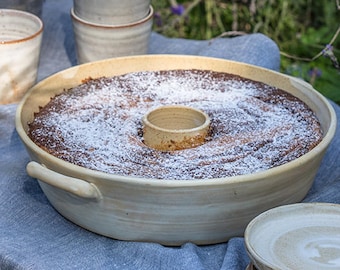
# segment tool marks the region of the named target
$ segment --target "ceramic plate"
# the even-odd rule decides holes
[[[249,223],[245,232],[245,238],[247,250],[255,265],[261,268],[261,265],[265,265],[264,269],[336,269],[340,269],[340,205],[324,203],[302,203],[278,207],[265,212],[258,216]]]

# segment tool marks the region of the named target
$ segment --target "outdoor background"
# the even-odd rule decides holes
[[[275,41],[279,46],[281,53],[281,72],[302,78],[313,85],[316,89],[329,98],[340,104],[340,69],[339,65],[340,55],[340,0],[218,0],[152,0],[151,2],[155,10],[154,26],[153,30],[166,36],[194,39],[209,39],[219,37],[228,38],[249,33],[263,33]]]

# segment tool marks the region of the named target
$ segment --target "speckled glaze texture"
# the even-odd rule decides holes
[[[73,8],[71,10],[71,17],[73,25],[77,55],[77,60],[79,64],[115,57],[137,55],[145,54],[148,52],[149,42],[153,20],[153,14],[154,12],[152,6],[149,6],[147,15],[140,20],[124,24],[100,24],[85,20],[76,15]]]
[[[19,101],[27,90],[35,84],[36,80],[39,60],[43,29],[43,23],[38,17],[30,13],[23,11],[7,9],[0,9],[0,57],[1,61],[0,68],[0,104],[14,103]]]
[[[175,246],[188,242],[199,244],[209,244],[223,242],[234,236],[241,236],[249,222],[257,215],[273,207],[301,201],[310,189],[323,156],[335,133],[336,117],[333,109],[325,98],[315,91],[310,85],[293,78],[261,68],[236,62],[218,59],[192,56],[155,55],[153,56],[137,56],[118,58],[80,65],[58,73],[42,81],[29,91],[18,107],[16,117],[16,128],[32,159],[27,168],[29,175],[39,179],[39,183],[50,202],[62,215],[80,226],[103,235],[122,240],[149,241]],[[26,134],[28,127],[27,123],[32,120],[35,112],[49,101],[51,97],[65,89],[79,85],[85,78],[118,75],[136,71],[164,69],[205,69],[231,73],[279,87],[302,99],[316,114],[320,121],[324,132],[324,138],[313,150],[299,158],[286,164],[262,172],[240,176],[201,180],[164,180],[126,177],[89,170],[69,163],[52,156],[33,143]]]
[[[73,0],[74,11],[77,16],[87,21],[99,24],[106,24],[119,25],[132,23],[140,20],[147,16],[149,10],[150,0],[95,0],[97,1],[89,0]]]
[[[286,270],[293,269],[340,269],[340,205],[324,203],[302,203],[283,206],[272,209],[263,213],[250,222],[245,233],[245,240],[248,253],[257,269],[261,270],[278,269]]]

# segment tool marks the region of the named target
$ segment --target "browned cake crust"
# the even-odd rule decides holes
[[[312,111],[300,100],[284,91],[268,85],[225,73],[200,70],[171,70],[173,71],[139,72],[108,78],[91,79],[79,86],[65,91],[51,99],[48,104],[37,112],[33,121],[29,125],[28,135],[35,143],[49,153],[63,160],[91,169],[119,175],[163,179],[196,179],[217,178],[254,173],[284,164],[299,157],[308,152],[318,144],[322,138],[322,132],[318,120]],[[143,142],[141,123],[142,116],[150,110],[162,105],[179,104],[190,106],[204,111],[211,117],[211,133],[207,141],[199,147],[171,152],[161,152],[147,147]]]

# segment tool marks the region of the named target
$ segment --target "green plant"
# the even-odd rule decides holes
[[[340,104],[340,72],[338,60],[340,56],[340,44],[339,35],[340,23],[338,18],[340,11],[339,0],[334,1],[322,0],[318,1],[308,0],[298,0],[294,1],[284,0],[232,0],[228,1],[218,0],[152,0],[152,4],[156,10],[154,30],[170,37],[180,37],[194,39],[209,39],[217,37],[227,37],[249,33],[261,32],[277,42],[281,52],[281,72],[300,77],[312,84],[315,88],[328,97]]]

